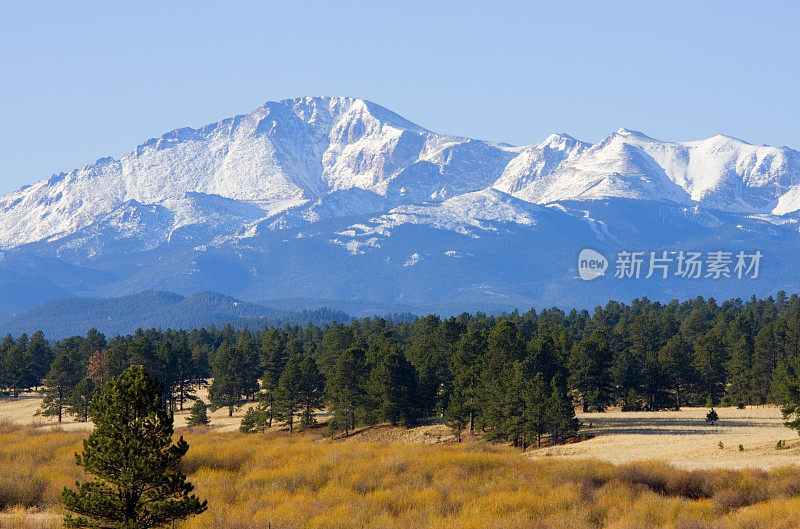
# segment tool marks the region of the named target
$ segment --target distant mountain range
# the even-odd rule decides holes
[[[292,312],[240,301],[223,295],[207,292],[198,293],[186,298],[170,292],[149,291],[117,298],[61,298],[47,302],[29,311],[0,323],[3,334],[9,332],[16,336],[24,332],[29,334],[41,329],[48,339],[58,339],[70,336],[85,334],[87,330],[93,328],[109,336],[131,334],[138,328],[191,329],[215,325],[219,327],[230,324],[237,328],[261,329],[266,326],[301,325],[312,324],[322,326],[333,322],[348,323],[354,318],[345,312],[322,308]],[[412,314],[402,314],[397,319],[412,319]]]
[[[536,306],[588,306],[614,298],[624,300],[645,295],[655,299],[764,295],[782,289],[799,291],[796,268],[799,258],[800,152],[784,147],[757,146],[724,135],[693,142],[664,142],[624,128],[593,145],[560,133],[524,147],[433,133],[374,103],[358,99],[318,97],[269,102],[248,113],[197,129],[181,128],[141,144],[120,159],[104,158],[82,169],[58,175],[0,198],[0,320],[59,297],[116,297],[151,290],[173,291],[185,297],[206,290],[271,307],[278,300],[291,311],[311,298],[333,308],[351,304],[415,311],[455,313],[465,310],[498,310]],[[577,255],[588,246],[612,259],[620,252],[739,251],[763,253],[759,278],[688,279],[671,273],[667,279],[616,279],[612,273],[588,283],[577,278]]]

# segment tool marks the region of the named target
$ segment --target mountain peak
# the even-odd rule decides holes
[[[619,128],[615,134],[622,136],[632,136],[649,139],[653,139],[639,131],[631,129],[625,128]]]

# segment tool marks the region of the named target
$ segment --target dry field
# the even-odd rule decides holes
[[[550,458],[584,460],[598,460],[616,464],[656,460],[684,469],[723,468],[733,469],[752,468],[768,469],[800,464],[800,439],[796,432],[785,427],[779,408],[772,406],[743,408],[716,408],[721,419],[712,427],[704,421],[707,408],[684,408],[680,411],[579,413],[578,417],[584,425],[581,434],[591,437],[578,443],[529,451],[527,455],[534,459]],[[80,423],[68,418],[59,425],[55,419],[34,416],[42,400],[35,394],[28,394],[18,399],[0,398],[0,422],[46,429],[56,428],[66,431],[89,431],[91,423]],[[364,429],[347,439],[348,442],[388,442],[429,444],[454,441],[448,428],[440,423],[432,423],[407,430],[382,426]],[[236,432],[247,407],[243,407],[229,417],[226,408],[210,413],[213,431],[217,433]],[[175,414],[176,428],[184,427],[189,407]],[[785,440],[786,448],[778,451],[775,444],[780,440]],[[207,401],[207,395],[204,389],[199,396]],[[325,414],[319,414],[319,421],[325,421]]]
[[[183,465],[199,496],[209,499],[209,512],[177,525],[177,529],[439,529],[747,529],[766,528],[787,529],[800,527],[800,468],[769,471],[753,470],[740,471],[724,470],[682,471],[661,463],[638,463],[619,466],[597,461],[532,460],[514,449],[484,443],[478,439],[458,444],[435,443],[426,445],[392,442],[340,442],[322,438],[320,431],[290,436],[284,432],[251,435],[217,432],[203,428],[181,430],[191,446]],[[73,458],[86,432],[14,426],[0,424],[0,529],[55,529],[60,526],[60,489],[83,477]]]
[[[38,393],[25,393],[19,399],[5,398],[0,398],[0,423],[9,423],[20,426],[48,429],[56,428],[66,431],[89,431],[92,427],[91,423],[77,422],[71,417],[65,415],[62,422],[58,423],[57,418],[37,416],[36,411],[41,407],[41,398]],[[250,404],[236,411],[232,417],[228,417],[227,408],[208,413],[215,431],[223,432],[234,432],[238,430],[241,419],[248,408],[254,405]],[[191,403],[185,404],[185,410],[175,412],[175,428],[185,427]],[[207,387],[198,392],[198,396],[208,403],[208,396]]]
[[[581,431],[593,437],[579,443],[530,451],[531,458],[595,459],[617,464],[649,460],[658,460],[684,469],[725,468],[733,469],[750,468],[767,469],[800,464],[800,440],[796,431],[786,428],[779,409],[773,406],[743,408],[717,408],[720,419],[713,427],[704,421],[708,408],[684,408],[680,411],[640,412],[610,412],[577,414],[587,428]],[[776,442],[785,439],[787,449],[776,450]],[[718,448],[721,441],[724,448]]]

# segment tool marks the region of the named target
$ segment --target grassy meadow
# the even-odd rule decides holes
[[[317,432],[290,436],[284,432],[249,435],[188,428],[181,431],[191,446],[183,464],[200,497],[210,500],[205,514],[177,525],[181,528],[482,528],[753,528],[800,528],[800,467],[770,470],[678,470],[663,463],[643,462],[620,465],[588,460],[530,459],[513,449],[476,440],[455,444],[416,444],[385,442],[342,442],[325,439]],[[87,432],[38,429],[4,424],[0,429],[0,527],[48,529],[60,526],[60,490],[82,476],[73,458]]]

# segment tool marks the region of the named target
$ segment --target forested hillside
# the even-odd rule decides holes
[[[250,400],[260,403],[246,416],[244,428],[256,432],[276,420],[301,429],[314,425],[315,411],[325,407],[334,414],[328,428],[346,433],[359,425],[383,422],[410,426],[425,417],[442,416],[455,431],[483,429],[488,437],[524,446],[561,442],[577,432],[573,406],[600,411],[618,404],[625,410],[680,408],[685,405],[737,405],[777,403],[792,413],[800,401],[800,296],[781,293],[765,299],[716,301],[701,299],[665,304],[639,299],[628,305],[612,301],[592,312],[554,309],[496,316],[471,313],[445,319],[434,316],[395,322],[381,318],[368,318],[346,324],[269,327],[256,331],[209,327],[185,331],[143,330],[109,339],[95,331],[49,344],[41,333],[4,338],[0,344],[0,384],[8,394],[43,385],[45,415],[86,417],[86,406],[99,386],[131,364],[140,364],[163,383],[165,398],[171,407],[184,408],[194,397],[197,388],[210,382],[211,407],[233,410]]]
[[[108,335],[128,334],[139,328],[152,328],[190,329],[215,324],[219,326],[229,323],[240,330],[245,327],[258,328],[272,326],[313,324],[322,326],[333,321],[349,321],[350,316],[344,312],[323,308],[302,311],[272,308],[239,300],[213,292],[200,292],[187,297],[164,291],[148,291],[130,295],[112,298],[95,298],[75,297],[61,298],[47,302],[31,310],[0,323],[0,329],[13,334],[19,334],[41,330],[52,340],[85,333],[87,329],[93,328]]]

